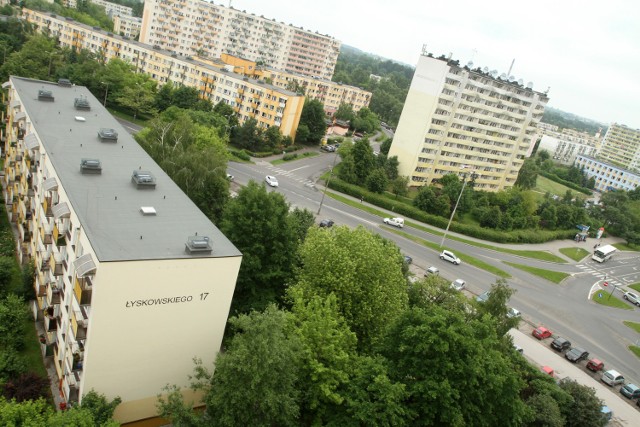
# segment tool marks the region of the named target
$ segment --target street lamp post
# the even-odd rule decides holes
[[[50,52],[50,57],[48,67],[48,77],[52,76],[51,75],[52,62],[53,54],[54,56],[55,52]]]
[[[325,186],[322,196],[317,215],[320,215],[326,193],[330,183],[335,165],[338,155],[337,150],[336,150],[333,161],[330,171],[330,175]]]
[[[109,83],[107,82],[100,82],[104,85],[106,85],[106,89],[104,98],[103,105],[104,106],[106,107],[107,98],[109,86]]]
[[[464,191],[466,184],[467,172],[463,176],[463,184],[455,205],[447,225],[446,229],[444,233],[440,244],[440,248],[442,248],[444,244],[446,238],[451,224],[462,195]],[[475,171],[471,170],[471,180],[475,179],[476,176]]]

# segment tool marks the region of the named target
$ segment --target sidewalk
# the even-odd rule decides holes
[[[513,339],[513,343],[523,348],[523,355],[533,364],[538,367],[549,366],[555,370],[558,379],[569,378],[581,384],[595,389],[596,395],[613,411],[613,418],[609,425],[616,426],[637,426],[640,414],[635,405],[635,401],[626,398],[619,393],[617,388],[609,387],[600,381],[601,373],[592,375],[578,364],[574,364],[566,360],[562,355],[554,351],[543,343],[516,329],[511,329],[509,333]]]

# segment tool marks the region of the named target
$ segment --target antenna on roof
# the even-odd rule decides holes
[[[511,71],[512,71],[515,60],[515,58],[513,59],[508,72],[507,75],[510,76],[511,76]]]
[[[427,45],[426,43],[422,45],[422,50],[421,54],[424,56],[426,56],[428,53],[427,49]]]

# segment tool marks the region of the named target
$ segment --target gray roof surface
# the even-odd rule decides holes
[[[84,86],[61,87],[54,83],[15,77],[10,78],[23,104],[23,111],[27,111],[41,142],[49,156],[59,180],[100,262],[116,261],[241,256],[235,247],[146,153],[126,130]],[[189,254],[184,250],[187,238],[196,234],[209,237],[214,251],[208,254]],[[149,171],[156,177],[156,189],[138,189],[131,181],[132,172],[138,169]],[[80,163],[82,158],[99,159],[102,165],[102,174],[81,174]],[[101,142],[97,134],[100,128],[114,128],[118,133],[118,142]],[[78,97],[86,97],[92,106],[90,111],[74,110],[74,99]],[[54,102],[38,101],[38,89],[53,91]],[[155,207],[157,216],[143,216],[139,209],[143,207]],[[76,116],[85,117],[85,122],[75,121]]]

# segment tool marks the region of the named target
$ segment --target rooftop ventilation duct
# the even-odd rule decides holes
[[[155,189],[156,185],[156,181],[155,178],[151,172],[138,170],[133,170],[131,181],[136,184],[137,188],[150,188]]]
[[[42,101],[53,102],[55,98],[54,97],[52,91],[42,89],[38,91],[38,100]]]
[[[91,107],[89,101],[85,98],[75,98],[74,102],[74,106],[76,110],[83,110],[87,111],[91,109]]]
[[[102,128],[98,131],[98,135],[101,140],[102,141],[106,141],[117,142],[118,138],[118,132],[111,128]]]
[[[72,84],[70,80],[62,78],[58,80],[58,86],[65,87],[72,87]]]
[[[100,160],[96,159],[82,159],[80,167],[83,174],[101,174],[102,170],[101,164]]]
[[[187,239],[186,246],[186,251],[189,253],[212,253],[212,248],[209,236],[195,236],[191,236]]]

